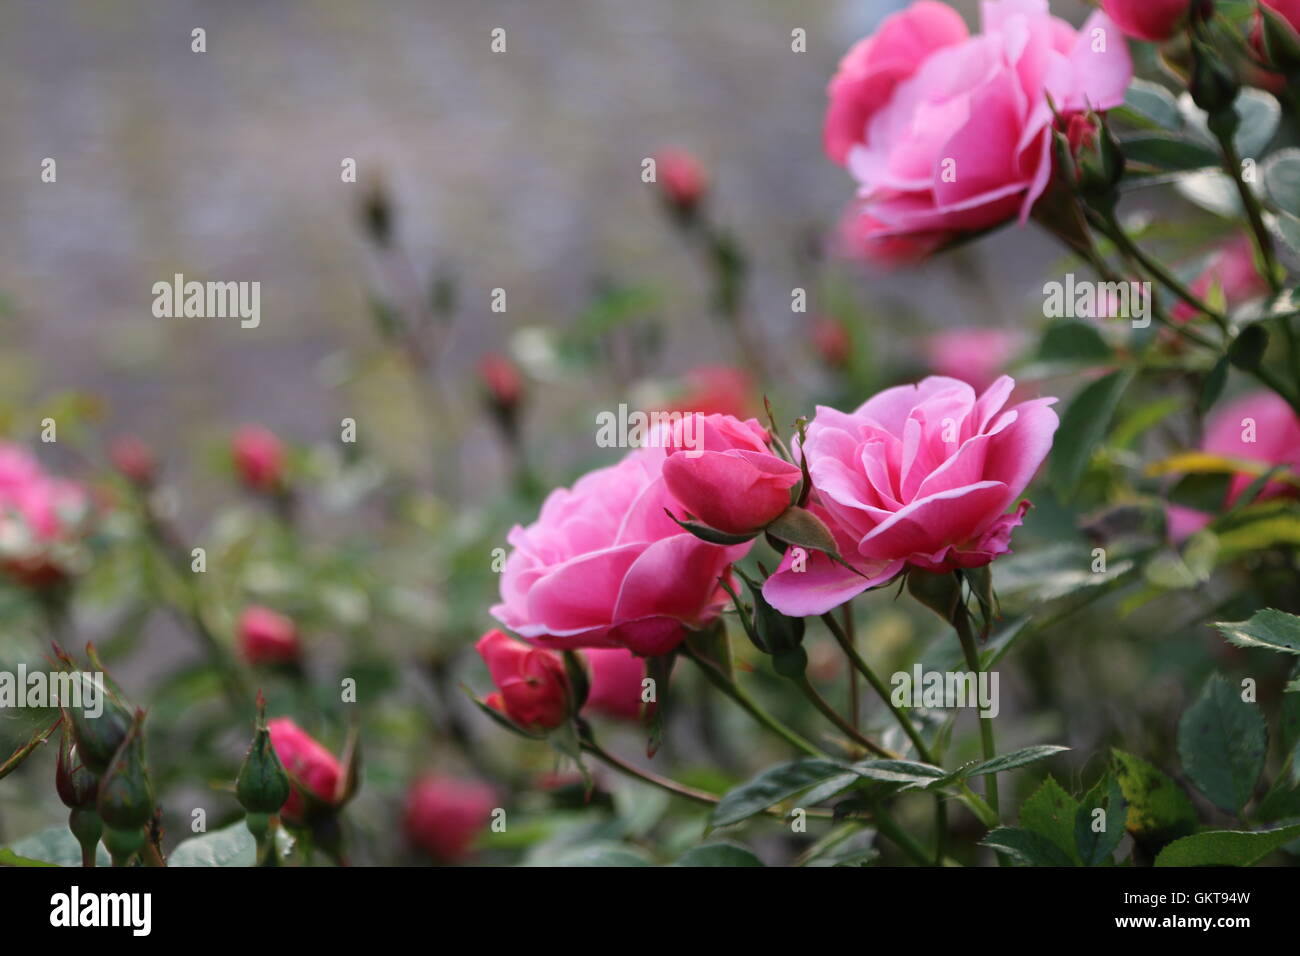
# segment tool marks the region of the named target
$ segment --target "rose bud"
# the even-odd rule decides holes
[[[422,777],[412,784],[407,796],[404,814],[404,826],[410,841],[442,863],[457,863],[468,857],[474,842],[487,825],[497,804],[497,797],[492,789],[484,783],[431,774]]]
[[[1120,30],[1130,37],[1150,42],[1161,42],[1171,39],[1177,32],[1185,21],[1193,0],[1102,0],[1102,8]]]
[[[272,432],[260,426],[248,425],[240,428],[235,434],[232,441],[232,452],[235,469],[241,481],[250,489],[261,492],[275,491],[282,486],[286,476],[287,454],[285,446]]]
[[[593,713],[624,720],[638,721],[652,712],[655,705],[643,703],[643,683],[647,675],[646,660],[623,648],[591,648],[583,651],[590,673],[590,688],[583,709],[584,714]]]
[[[785,511],[791,504],[791,490],[801,479],[801,469],[768,451],[769,434],[753,419],[744,422],[727,415],[687,415],[674,424],[667,448],[669,454],[663,466],[664,480],[670,492],[689,513],[708,526],[730,534],[746,534],[760,530]]]
[[[275,752],[290,777],[290,794],[279,812],[286,820],[302,821],[310,802],[332,805],[336,803],[336,796],[343,770],[337,758],[289,718],[278,718],[268,721],[268,729]],[[299,792],[299,785],[309,792],[305,795]]]
[[[143,730],[144,712],[138,710],[126,738],[118,749],[99,782],[96,807],[98,815],[104,826],[104,842],[112,857],[114,866],[123,866],[145,843],[142,827],[154,817],[155,798],[145,759]]]
[[[701,163],[688,151],[676,148],[667,148],[655,155],[656,179],[663,197],[669,207],[684,218],[692,217],[708,187],[708,177]]]
[[[150,447],[137,436],[119,436],[110,446],[109,455],[114,468],[124,477],[133,483],[142,486],[153,485],[156,473],[156,460]]]
[[[479,362],[478,373],[482,383],[487,405],[506,438],[513,443],[518,439],[518,412],[523,393],[523,378],[517,366],[505,356],[493,353],[486,356]]]
[[[69,708],[65,710],[70,722],[78,756],[82,764],[95,774],[103,774],[117,751],[125,740],[132,725],[132,719],[128,711],[105,690],[100,690],[103,701],[102,712],[96,717],[89,716],[83,709]]]
[[[485,662],[498,692],[489,696],[486,702],[525,729],[536,731],[553,729],[564,722],[570,707],[569,687],[563,662],[558,656],[549,651],[532,647],[508,636],[500,630],[494,629],[484,634],[476,644],[476,649]]]
[[[733,415],[739,418],[749,417],[757,408],[754,383],[744,370],[731,366],[719,364],[700,366],[691,370],[682,377],[682,392],[676,399],[658,410],[667,412]]]
[[[238,622],[238,643],[243,656],[251,665],[289,663],[299,660],[301,648],[295,624],[291,619],[270,609],[256,605],[245,608]]]
[[[852,349],[852,341],[844,324],[830,317],[819,317],[814,324],[811,337],[814,350],[823,363],[830,368],[837,369],[843,368],[848,364]]]
[[[1254,49],[1270,67],[1285,74],[1291,74],[1300,69],[1300,20],[1300,0],[1261,0],[1261,4],[1257,10],[1255,24],[1251,34],[1251,42]],[[1286,87],[1274,77],[1274,82],[1262,84],[1276,92]]]
[[[56,789],[62,802],[70,809],[94,807],[97,797],[98,777],[84,765],[76,749],[70,721],[65,715],[61,729],[61,736],[56,773]]]
[[[268,728],[264,720],[264,701],[259,691],[258,699],[259,715],[255,736],[242,764],[236,780],[236,796],[240,803],[249,814],[273,815],[279,812],[290,796],[290,783],[284,767],[276,753]]]

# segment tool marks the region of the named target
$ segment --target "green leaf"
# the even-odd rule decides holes
[[[1275,152],[1263,163],[1261,171],[1265,189],[1269,198],[1282,211],[1293,216],[1300,216],[1300,149],[1288,148]]]
[[[943,769],[932,765],[914,761],[890,759],[870,759],[853,764],[852,770],[861,776],[873,780],[905,784],[907,788],[924,787],[945,780],[948,775]]]
[[[1182,119],[1177,102],[1173,95],[1161,85],[1135,78],[1131,83],[1125,95],[1125,100],[1121,111],[1125,118],[1135,120],[1142,124],[1174,131],[1182,127]]]
[[[983,761],[971,764],[949,774],[939,783],[942,785],[974,777],[1015,769],[1046,758],[1070,748],[1059,745],[1036,745],[1005,754]]]
[[[801,793],[819,783],[844,774],[847,768],[843,765],[824,760],[810,759],[781,764],[768,768],[749,781],[733,789],[724,795],[712,813],[709,826],[713,828],[734,824],[762,812],[777,803]]]
[[[817,550],[830,555],[837,555],[837,548],[833,535],[823,522],[814,514],[806,509],[794,506],[787,510],[766,528],[767,532],[779,540],[788,544]]]
[[[1127,368],[1113,372],[1089,384],[1074,399],[1064,413],[1055,440],[1049,467],[1049,479],[1060,496],[1067,499],[1072,496],[1092,456],[1095,447],[1103,437],[1122,397],[1134,375]]]
[[[0,849],[0,867],[55,867],[59,864],[18,856],[11,849]]]
[[[1238,622],[1218,622],[1214,625],[1222,632],[1230,643],[1240,647],[1259,647],[1286,653],[1300,654],[1300,617],[1274,609],[1269,608],[1255,612],[1249,620]]]
[[[1084,866],[1096,866],[1113,862],[1113,854],[1125,834],[1125,818],[1127,805],[1116,776],[1108,772],[1080,802],[1075,819],[1075,844],[1078,858]],[[1097,810],[1103,810],[1105,815],[1099,818],[1095,816]],[[1100,832],[1095,828],[1099,822],[1101,826]]]
[[[726,843],[714,843],[692,848],[671,865],[681,867],[764,867],[763,862],[751,852],[741,847]]]
[[[1164,133],[1152,132],[1125,138],[1120,144],[1126,160],[1161,171],[1186,171],[1217,167],[1221,164],[1221,157],[1217,151],[1192,138]]]
[[[1112,751],[1115,775],[1127,805],[1126,828],[1140,844],[1153,851],[1166,843],[1191,833],[1196,828],[1197,820],[1190,798],[1172,779],[1155,767],[1140,758],[1116,749]]]
[[[1220,170],[1207,170],[1185,174],[1177,179],[1175,187],[1182,196],[1203,209],[1225,218],[1237,218],[1243,214],[1239,193],[1233,180]]]
[[[1156,858],[1154,866],[1161,867],[1225,866],[1250,866],[1300,836],[1300,823],[1270,831],[1208,831],[1178,839],[1164,848]]]
[[[642,853],[629,846],[611,841],[599,841],[592,843],[572,847],[562,851],[553,858],[547,861],[547,865],[559,867],[635,867],[651,865],[651,861]]]
[[[1225,355],[1219,358],[1205,378],[1198,400],[1198,408],[1203,413],[1207,412],[1215,403],[1221,395],[1226,384],[1228,373],[1229,358]]]
[[[82,861],[81,848],[67,826],[53,826],[15,841],[5,848],[18,857],[60,866],[79,867]],[[101,842],[96,849],[96,860],[98,866],[111,866],[111,858]]]
[[[218,830],[188,839],[180,843],[167,858],[168,867],[250,867],[256,865],[256,842],[242,820]]]
[[[1040,343],[1037,357],[1043,361],[1054,361],[1078,363],[1092,363],[1105,361],[1113,357],[1114,353],[1094,325],[1073,319],[1054,322],[1047,329]]]
[[[1021,807],[1019,821],[1021,826],[1046,838],[1065,853],[1077,865],[1080,861],[1076,849],[1075,823],[1080,804],[1078,800],[1069,794],[1049,775]]]
[[[1251,797],[1264,766],[1267,750],[1267,724],[1257,707],[1243,700],[1221,675],[1215,673],[1207,683],[1200,697],[1183,715],[1178,728],[1178,749],[1185,772],[1198,789],[1217,806],[1226,811],[1239,813]]]
[[[988,834],[979,844],[1006,854],[1023,865],[1034,866],[1068,867],[1074,865],[1071,858],[1046,837],[1028,829],[1005,827],[999,827]]]

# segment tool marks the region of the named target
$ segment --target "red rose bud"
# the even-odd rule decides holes
[[[554,729],[564,722],[570,707],[569,685],[562,660],[550,651],[531,647],[495,629],[484,634],[476,644],[476,648],[486,664],[499,693],[488,696],[486,703],[504,714],[523,728],[534,731]]]
[[[829,317],[821,317],[816,320],[812,332],[812,343],[815,351],[822,362],[830,368],[839,369],[847,366],[851,353],[851,339],[846,328],[841,322]]]
[[[492,404],[500,408],[513,409],[519,404],[523,390],[523,379],[516,365],[505,356],[492,352],[481,359],[478,368],[478,373]]]
[[[741,369],[725,365],[705,365],[691,370],[682,377],[683,392],[679,397],[659,410],[671,412],[733,415],[741,419],[752,415],[758,407],[755,398],[755,387],[748,373]]]
[[[673,425],[663,469],[664,484],[685,510],[710,527],[731,534],[746,534],[760,530],[785,511],[791,504],[791,490],[801,479],[801,469],[768,451],[768,433],[753,419],[746,421],[723,415],[687,415]]]
[[[1130,37],[1151,42],[1163,42],[1173,37],[1182,26],[1192,5],[1192,0],[1102,0],[1102,8],[1120,30]]]
[[[136,436],[121,436],[113,441],[109,451],[110,459],[115,469],[132,483],[143,486],[148,486],[154,483],[157,467],[156,460],[150,447]]]
[[[643,682],[647,675],[646,659],[635,655],[625,648],[590,648],[583,651],[590,673],[590,689],[583,710],[584,714],[592,713],[623,720],[638,721],[653,712],[655,704],[643,702]]]
[[[708,188],[708,177],[701,163],[689,152],[676,148],[668,148],[661,151],[654,157],[656,166],[656,181],[664,199],[673,210],[684,217],[690,217],[695,211]]]
[[[482,783],[429,774],[413,783],[407,795],[404,817],[404,827],[411,842],[441,862],[456,863],[467,858],[475,841],[487,825],[497,804],[497,798],[492,788]]]
[[[281,487],[286,477],[287,453],[284,444],[270,431],[260,426],[247,425],[240,428],[235,434],[232,441],[232,452],[235,469],[241,481],[250,489],[261,492],[273,491]]]
[[[333,805],[344,770],[337,758],[289,718],[277,718],[268,721],[268,729],[275,752],[290,777],[291,786],[289,796],[279,811],[288,820],[302,821],[310,802]],[[307,794],[299,793],[299,785],[307,790]]]
[[[264,607],[255,605],[245,609],[240,617],[238,627],[238,642],[243,657],[251,664],[267,664],[290,663],[298,660],[301,652],[300,642],[294,622],[290,618]]]

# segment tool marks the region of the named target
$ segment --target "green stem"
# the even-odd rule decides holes
[[[688,642],[684,642],[681,646],[685,654],[700,668],[711,683],[734,701],[761,725],[807,755],[820,758],[826,756],[821,750],[784,725],[760,706],[736,683],[724,675],[712,664],[700,656],[690,647]]]
[[[900,848],[908,857],[920,866],[931,866],[931,859],[923,848],[909,835],[882,809],[876,806],[873,810],[874,823],[878,831],[886,836]]]
[[[818,692],[805,673],[800,675],[795,682],[818,711],[856,743],[877,756],[890,759],[901,759],[901,755],[881,746],[862,734],[848,721],[839,714]]]
[[[924,740],[906,713],[893,704],[889,690],[858,652],[831,613],[822,615],[822,619],[853,665],[866,679],[897,721],[916,748],[918,754],[924,762],[934,764],[935,760]]]
[[[1241,161],[1231,136],[1217,135],[1224,157],[1224,168],[1235,184],[1250,226],[1254,243],[1265,272],[1265,277],[1275,295],[1282,289],[1273,242],[1264,222],[1258,198],[1242,178]]]
[[[965,606],[959,602],[953,616],[953,624],[958,636],[968,665],[975,675],[977,680],[982,670],[975,638]],[[985,760],[990,760],[997,755],[992,720],[981,712],[979,716],[979,724],[982,749]],[[987,801],[995,816],[1000,816],[998,786],[996,773],[986,775],[986,791]]]

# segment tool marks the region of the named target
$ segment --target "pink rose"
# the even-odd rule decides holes
[[[126,435],[115,439],[110,446],[109,453],[113,466],[121,475],[137,485],[147,486],[152,484],[156,476],[157,462],[152,450],[145,442],[136,436]]]
[[[663,481],[664,448],[650,447],[633,450],[618,464],[587,473],[570,489],[557,489],[548,496],[535,523],[513,528],[507,540],[513,546],[499,584],[502,601],[491,612],[500,623],[534,644],[552,648],[625,647],[644,657],[667,653],[678,645],[687,631],[714,618],[727,599],[718,582],[732,561],[744,555],[749,545],[726,548],[705,542],[679,527],[665,512],[683,510]]]
[[[1102,0],[1102,7],[1116,25],[1126,34],[1137,39],[1153,42],[1162,42],[1171,38],[1186,20],[1192,0]]]
[[[335,804],[343,768],[334,755],[297,725],[291,718],[274,718],[267,724],[274,750],[290,777],[303,785],[317,801],[327,804]],[[295,783],[281,811],[281,815],[290,820],[300,820],[305,810],[305,802]]]
[[[934,375],[918,383],[884,390],[850,414],[820,406],[803,443],[816,498],[812,510],[828,522],[841,556],[862,572],[856,575],[818,552],[806,552],[804,570],[797,549],[788,550],[779,568],[767,581],[762,592],[773,606],[792,617],[821,614],[870,587],[886,582],[908,566],[934,571],[979,567],[1007,552],[1012,529],[1020,524],[1028,502],[1007,513],[1048,453],[1059,419],[1048,406],[1056,399],[1038,399],[1003,409],[1016,383],[1004,375],[978,397],[969,384]]]
[[[487,826],[498,799],[490,786],[477,781],[462,780],[430,773],[414,782],[407,794],[404,815],[404,827],[411,842],[441,862],[448,863],[460,862],[469,856],[473,843]]]
[[[871,215],[865,203],[857,201],[847,207],[839,222],[832,246],[833,253],[843,259],[862,263],[887,271],[915,264],[924,260],[946,244],[951,238],[949,234],[941,231],[895,234],[888,232],[882,222]]]
[[[1090,108],[1104,110],[1121,104],[1133,70],[1126,45],[1103,12],[1094,13],[1079,32],[1050,14],[1046,0],[991,0],[982,5],[982,34],[969,36],[957,15],[943,4],[922,2],[887,18],[879,30],[848,53],[831,83],[824,141],[829,157],[848,168],[858,182],[863,206],[873,223],[866,232],[871,237],[923,236],[948,242],[962,234],[986,229],[1016,217],[1023,225],[1052,175],[1052,102],[1064,116]]]
[[[733,535],[760,531],[790,506],[791,489],[801,480],[801,469],[768,451],[769,433],[753,418],[743,422],[729,415],[693,415],[681,417],[674,425],[662,474],[668,489],[691,515],[710,527]]]
[[[83,539],[90,512],[89,500],[80,485],[47,474],[34,457],[18,446],[0,442],[0,569],[24,586],[35,588],[52,586],[65,580],[69,573],[68,558]]]
[[[296,626],[291,619],[268,608],[255,605],[245,609],[239,619],[237,634],[239,647],[244,658],[251,664],[294,662],[299,658],[301,649]]]
[[[236,472],[246,486],[256,491],[274,491],[284,483],[287,455],[284,444],[269,430],[261,426],[245,425],[237,431],[232,440],[232,453]]]
[[[938,375],[959,379],[968,383],[978,392],[982,392],[994,382],[1015,356],[1022,343],[1022,336],[1006,330],[991,328],[959,328],[936,333],[925,340],[923,347],[931,371]]]
[[[498,692],[487,697],[487,704],[507,716],[522,728],[536,731],[553,729],[563,723],[569,708],[569,685],[562,660],[551,652],[530,646],[495,629],[483,635],[475,646],[485,662]]]
[[[1270,467],[1277,465],[1287,466],[1294,474],[1300,474],[1300,420],[1285,400],[1271,391],[1258,391],[1243,396],[1217,409],[1210,417],[1202,444],[1203,451],[1222,457],[1257,462]],[[1192,508],[1171,504],[1166,507],[1167,532],[1176,544],[1205,527],[1212,520],[1212,516]],[[1233,475],[1224,502],[1224,508],[1231,507],[1257,476],[1244,472]],[[1260,492],[1259,499],[1297,495],[1298,489],[1289,483],[1270,480]]]
[[[678,148],[666,148],[655,155],[656,181],[666,202],[675,209],[685,214],[692,213],[701,200],[708,187],[708,176],[703,166],[696,157],[686,150]]]
[[[1267,295],[1270,291],[1268,283],[1255,267],[1253,245],[1248,237],[1239,235],[1219,248],[1209,260],[1204,270],[1190,286],[1190,291],[1204,301],[1216,285],[1222,292],[1224,300],[1229,311],[1253,299]],[[1180,300],[1172,310],[1171,317],[1184,323],[1200,314],[1196,308]]]
[[[591,648],[583,652],[589,666],[590,686],[583,713],[594,713],[635,722],[653,710],[654,704],[646,705],[642,702],[643,682],[646,677],[646,661],[623,648],[601,649]]]

